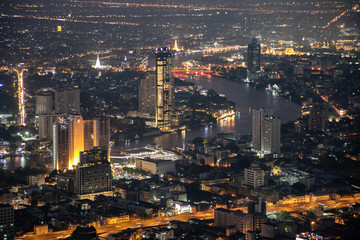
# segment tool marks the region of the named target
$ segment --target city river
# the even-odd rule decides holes
[[[273,108],[276,116],[278,116],[282,119],[282,123],[295,120],[299,117],[301,107],[288,100],[278,96],[275,96],[263,90],[256,90],[246,84],[237,82],[224,78],[217,77],[209,75],[201,75],[193,77],[185,74],[174,76],[186,79],[185,80],[194,82],[198,86],[200,86],[206,89],[212,89],[220,94],[224,94],[228,99],[236,103],[236,112],[235,116],[229,117],[222,120],[215,126],[206,126],[191,130],[166,134],[160,136],[129,142],[121,146],[114,146],[115,149],[123,148],[124,149],[145,146],[149,144],[155,143],[165,148],[171,148],[175,146],[182,147],[185,141],[190,141],[196,137],[210,138],[215,136],[219,133],[251,134],[251,108]]]

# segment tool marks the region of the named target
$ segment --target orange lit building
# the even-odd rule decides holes
[[[67,117],[65,116],[60,118],[53,126],[53,157],[54,169],[73,169],[79,162],[81,152],[85,150],[89,150],[93,147],[97,146],[101,146],[107,149],[109,160],[110,144],[110,123],[109,119],[83,120],[82,115],[70,115]]]

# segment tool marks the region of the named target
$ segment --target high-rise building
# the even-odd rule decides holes
[[[58,122],[54,123],[53,128],[53,168],[56,169],[68,169],[69,167],[70,149],[70,139],[71,141],[70,134],[70,128],[69,123],[66,118],[61,118]]]
[[[70,151],[69,168],[72,168],[78,164],[80,159],[80,152],[84,151],[84,124],[83,119],[81,115],[72,115],[69,117],[71,122],[70,125],[70,143],[71,143],[70,147]]]
[[[71,169],[78,164],[80,156],[80,152],[84,150],[84,124],[81,115],[71,115],[67,117],[59,118],[58,122],[54,123],[53,128],[53,159],[54,169]]]
[[[82,115],[70,115],[57,118],[59,119],[55,121],[53,125],[53,154],[54,168],[59,169],[71,169],[79,163],[80,156],[80,152],[99,146],[104,147],[108,152],[107,161],[110,157],[109,153],[110,149],[110,119],[101,119],[83,120]]]
[[[99,142],[98,133],[98,122],[95,120],[92,119],[88,120],[84,120],[84,150],[86,151],[91,149],[92,147],[97,146],[98,146]]]
[[[257,188],[264,185],[265,184],[264,180],[265,176],[265,171],[260,168],[259,164],[251,164],[250,168],[245,168],[244,171],[244,185],[249,187],[256,188]]]
[[[99,125],[98,132],[99,144],[96,146],[104,147],[107,151],[107,156],[108,156],[107,160],[110,161],[110,120],[108,119],[102,118],[98,120]]]
[[[46,139],[50,140],[53,139],[53,124],[57,122],[59,118],[63,117],[66,115],[64,114],[43,114],[39,115],[39,139]]]
[[[75,191],[81,199],[94,199],[95,196],[100,194],[108,196],[112,196],[112,186],[111,167],[109,162],[107,159],[107,150],[101,147],[97,147],[87,151],[81,152],[80,158],[80,162],[75,171]]]
[[[155,116],[155,112],[156,108],[155,106],[156,100],[156,88],[157,90],[156,81],[156,75],[152,73],[148,73],[141,81],[139,88],[139,111],[143,113],[147,113],[151,115]]]
[[[167,131],[171,130],[172,119],[174,112],[174,80],[171,75],[171,60],[172,54],[166,46],[161,48],[157,48],[156,53],[156,87],[157,91],[156,108],[156,124],[161,131]]]
[[[264,120],[263,121],[262,128],[262,132],[261,151],[265,154],[274,154],[277,156],[281,155],[280,154],[280,142],[281,124],[281,120],[278,118],[271,116],[266,116]]]
[[[14,239],[14,208],[10,205],[8,205],[0,204],[0,239],[9,240]]]
[[[102,119],[98,119],[84,120],[84,150],[89,150],[93,147],[98,146],[104,147],[107,150],[108,154],[108,161],[110,157],[110,120],[101,118]]]
[[[58,113],[62,113],[79,114],[80,112],[80,89],[74,88],[76,89],[70,89],[60,90],[55,92],[55,112]]]
[[[263,120],[264,120],[266,116],[272,116],[273,114],[273,110],[271,109],[252,109],[252,148],[257,151],[261,151],[262,133],[262,128]]]
[[[44,93],[40,95],[36,95],[36,113],[37,115],[44,114],[50,114],[53,110],[53,98],[51,93]]]
[[[257,39],[255,38],[254,37],[249,45],[248,43],[247,60],[248,73],[253,74],[259,71],[260,71],[260,64],[261,52],[261,48],[260,44],[257,43]]]

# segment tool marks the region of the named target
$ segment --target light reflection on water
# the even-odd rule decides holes
[[[182,131],[178,133],[165,134],[160,136],[133,141],[129,142],[125,145],[114,146],[113,149],[125,149],[144,146],[155,143],[165,148],[179,147],[183,147],[184,141],[190,141],[196,137],[210,138],[215,136],[219,133],[250,134],[251,132],[251,108],[273,108],[276,116],[280,116],[282,123],[285,123],[296,120],[300,114],[300,107],[286,99],[282,98],[278,96],[274,96],[262,90],[256,90],[250,87],[246,84],[242,84],[223,78],[212,76],[210,78],[207,76],[201,75],[194,78],[182,74],[181,77],[207,89],[213,89],[219,93],[225,94],[228,100],[234,101],[236,104],[236,114],[220,121],[217,126],[205,126],[189,131]]]

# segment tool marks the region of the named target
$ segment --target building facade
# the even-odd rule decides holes
[[[273,109],[252,109],[252,148],[256,151],[261,151],[262,141],[262,134],[263,122],[266,116],[272,116],[273,114]]]
[[[254,37],[249,45],[248,43],[247,57],[247,61],[248,73],[253,74],[259,71],[260,71],[260,65],[261,51],[261,47],[259,43],[257,43],[257,39],[255,38]]]
[[[112,179],[111,168],[110,164],[107,159],[107,153],[106,149],[99,147],[87,151],[81,152],[80,162],[75,171],[75,193],[79,195],[82,199],[86,198],[93,199],[95,195],[99,195],[102,194],[107,196],[112,195]]]
[[[85,120],[79,115],[69,115],[69,116],[60,118],[53,126],[53,155],[54,169],[72,169],[79,163],[80,157],[80,151],[89,150],[93,147],[101,146],[105,148],[107,152],[107,161],[110,157],[109,153],[110,149],[110,123],[109,119],[103,119]]]
[[[10,205],[8,205],[0,204],[0,239],[6,240],[10,240],[14,239],[14,208]]]
[[[171,75],[171,59],[172,55],[170,51],[166,46],[162,48],[157,48],[156,53],[156,92],[157,96],[156,101],[156,124],[159,129],[166,132],[171,130],[171,126],[174,112],[174,80]]]
[[[76,89],[71,89],[59,90],[55,92],[55,113],[59,113],[80,114],[80,89],[74,88]]]
[[[260,168],[259,164],[251,164],[250,168],[245,168],[244,171],[244,185],[245,185],[252,188],[257,188],[264,185],[265,183],[265,171]]]
[[[267,116],[263,121],[262,128],[262,132],[261,151],[265,154],[272,154],[277,157],[280,155],[280,142],[281,124],[281,120],[278,118],[271,116]]]
[[[139,88],[139,111],[142,113],[147,113],[151,115],[149,116],[155,116],[156,110],[156,105],[155,107],[156,99],[156,88],[157,90],[156,81],[156,74],[148,73],[141,81]]]
[[[36,98],[36,115],[43,114],[50,114],[53,110],[53,98],[51,93],[46,93],[48,94],[36,95],[35,100]]]
[[[142,169],[142,170],[151,172],[153,174],[160,174],[158,175],[164,174],[168,172],[175,172],[175,161],[168,160],[148,159],[136,159],[136,168],[138,169]]]

